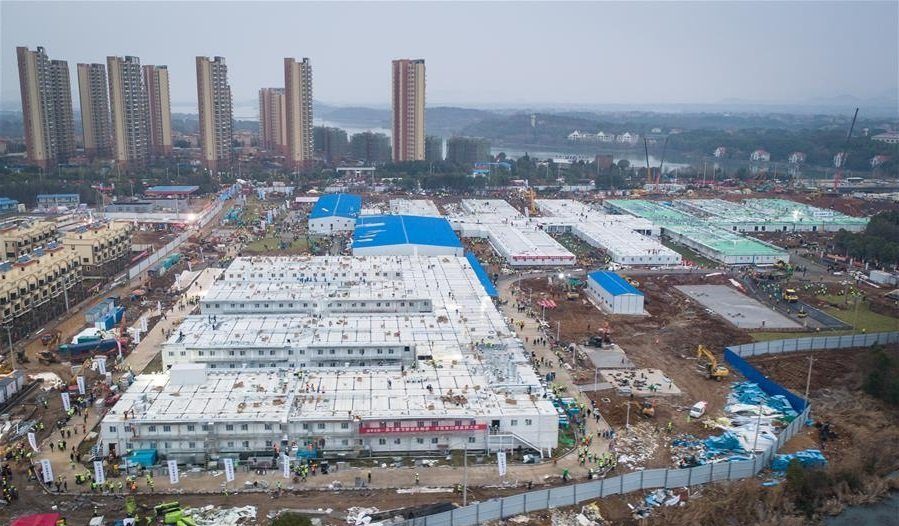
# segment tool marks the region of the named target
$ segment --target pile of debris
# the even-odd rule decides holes
[[[631,469],[642,468],[646,462],[654,457],[660,442],[660,433],[654,426],[647,422],[641,422],[621,431],[615,439],[615,449],[618,459],[618,464]]]
[[[379,513],[380,509],[373,507],[352,507],[347,510],[347,516],[346,521],[349,526],[366,526],[372,524],[372,515]]]
[[[190,517],[194,521],[197,526],[238,526],[248,524],[255,524],[257,511],[255,506],[250,505],[241,507],[222,508],[210,505],[199,508],[189,508],[184,510],[184,515]]]
[[[692,435],[679,435],[671,441],[672,464],[684,468],[703,464],[751,459],[753,452],[764,451],[776,445],[778,431],[798,416],[785,397],[778,395],[766,395],[757,384],[750,382],[741,382],[733,384],[725,410],[725,417],[705,420],[704,423],[707,427],[720,430],[721,434],[701,440]]]
[[[686,503],[688,496],[687,488],[680,489],[682,490],[660,489],[653,491],[646,495],[642,503],[635,506],[628,504],[632,511],[633,517],[638,520],[648,517],[651,513],[653,509],[662,506],[682,506]]]

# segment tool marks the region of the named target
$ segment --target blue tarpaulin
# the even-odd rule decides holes
[[[774,456],[771,465],[772,470],[777,471],[786,471],[791,461],[795,459],[804,467],[812,467],[823,466],[827,464],[827,460],[819,449],[808,449],[789,454],[779,454]]]
[[[481,265],[473,253],[467,253],[465,256],[471,265],[476,275],[487,293],[489,297],[498,297],[498,291],[490,279],[486,271]]]
[[[127,458],[128,462],[146,467],[149,467],[155,465],[157,461],[157,449],[140,449],[138,450],[134,450]]]
[[[726,451],[744,451],[739,438],[736,434],[728,431],[718,436],[710,436],[702,442],[709,453],[718,453]]]

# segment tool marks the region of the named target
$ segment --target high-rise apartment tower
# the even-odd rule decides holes
[[[421,59],[399,59],[392,62],[392,72],[393,126],[392,130],[393,158],[395,162],[425,160],[425,61]]]

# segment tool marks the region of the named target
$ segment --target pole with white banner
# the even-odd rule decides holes
[[[507,470],[506,457],[506,451],[498,451],[497,456],[498,470],[500,477],[504,479]]]
[[[229,458],[224,458],[223,461],[224,466],[225,478],[226,482],[233,482],[235,479],[235,475],[233,459]]]
[[[80,395],[85,395],[86,393],[86,389],[85,378],[82,376],[77,376],[76,378],[78,389]]]
[[[34,432],[29,432],[27,435],[28,442],[35,453],[39,450],[36,440],[36,436]]]
[[[178,484],[180,479],[179,476],[177,461],[175,460],[168,460],[167,463],[168,468],[169,480],[171,484]]]
[[[103,461],[94,461],[94,481],[98,484],[104,484],[106,481],[105,477],[105,473]]]
[[[43,482],[48,484],[53,482],[54,478],[53,473],[51,462],[47,459],[40,460]]]
[[[71,405],[70,396],[68,392],[64,392],[62,393],[61,394],[62,402],[64,410],[68,412],[71,409]]]
[[[290,459],[286,453],[282,453],[282,463],[283,477],[289,479],[290,477]]]

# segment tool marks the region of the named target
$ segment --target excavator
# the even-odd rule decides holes
[[[717,359],[703,344],[698,345],[696,355],[698,359],[705,360],[705,365],[709,379],[713,379],[719,381],[726,379],[729,375],[729,369],[719,364]]]

